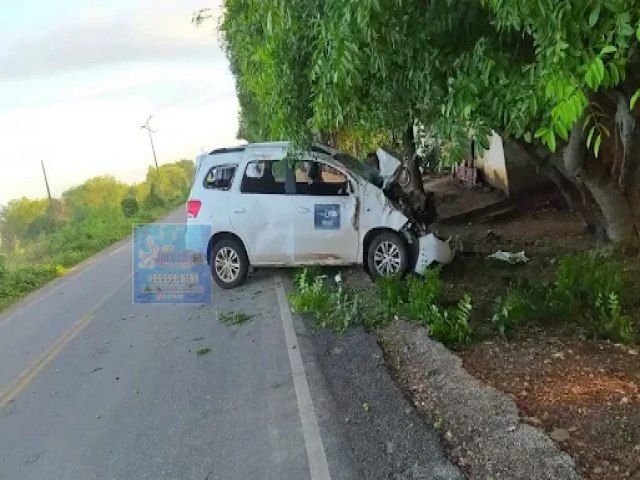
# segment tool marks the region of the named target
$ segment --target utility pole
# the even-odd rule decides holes
[[[145,124],[139,128],[147,130],[149,137],[152,151],[157,172],[159,169],[156,154],[153,140],[152,133],[156,133],[157,132],[150,127],[150,122],[153,117],[151,114],[145,123]]]
[[[56,216],[54,208],[53,200],[51,194],[47,176],[43,160],[41,160],[41,165],[45,183],[48,197],[50,205],[51,213],[54,222],[54,226],[56,223]]]

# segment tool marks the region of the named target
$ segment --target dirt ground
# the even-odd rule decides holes
[[[545,429],[556,442],[575,459],[581,474],[591,479],[640,479],[640,374],[638,349],[607,343],[590,341],[540,330],[529,329],[519,332],[510,342],[500,339],[484,342],[461,354],[466,369],[480,380],[508,394],[517,404],[526,422]]]
[[[556,442],[575,459],[581,474],[590,479],[640,479],[640,358],[637,345],[624,347],[607,342],[585,339],[577,329],[522,329],[510,340],[501,339],[489,323],[495,299],[511,285],[541,279],[551,279],[559,258],[564,254],[604,246],[601,238],[587,232],[577,217],[567,209],[561,196],[550,191],[515,202],[512,209],[495,221],[483,216],[437,227],[439,234],[463,248],[452,263],[442,270],[446,285],[445,297],[452,303],[467,291],[474,298],[474,311],[471,322],[481,342],[459,353],[467,370],[479,379],[511,396],[528,422],[545,429]],[[488,189],[466,190],[448,178],[438,178],[432,185],[446,215],[454,215],[462,210],[505,200],[504,196]],[[531,261],[525,265],[514,266],[486,259],[487,254],[498,250],[523,251]],[[636,327],[640,326],[640,298],[631,310]],[[640,270],[639,259],[629,259],[628,267],[635,271]]]

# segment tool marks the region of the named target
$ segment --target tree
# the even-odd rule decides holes
[[[65,191],[62,195],[65,204],[69,209],[74,218],[82,217],[91,211],[102,211],[119,212],[122,199],[126,196],[130,186],[109,175],[91,178],[81,185]]]
[[[639,107],[633,108],[640,85],[639,59],[640,9],[636,0],[439,0],[407,2],[403,0],[287,0],[227,0],[221,25],[225,47],[237,80],[242,126],[253,138],[309,140],[315,133],[355,130],[366,136],[385,132],[404,137],[405,153],[417,192],[422,188],[415,166],[414,124],[427,125],[436,138],[447,140],[443,160],[451,162],[460,159],[470,138],[482,149],[487,148],[491,129],[516,142],[540,163],[560,162],[565,178],[584,183],[601,209],[610,238],[622,242],[637,241],[640,221],[640,127],[635,126]]]
[[[45,214],[48,209],[48,201],[44,199],[34,200],[25,197],[10,201],[7,205],[0,208],[0,239],[3,248],[6,252],[13,253],[18,241],[24,240],[29,229],[30,224],[37,218]]]

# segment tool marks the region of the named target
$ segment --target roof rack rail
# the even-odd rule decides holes
[[[317,145],[315,144],[311,146],[311,151],[316,153],[329,154],[330,154],[329,150],[325,149],[322,145]]]
[[[213,155],[217,154],[228,153],[241,152],[245,150],[245,146],[241,146],[239,147],[229,147],[216,149],[208,153],[208,155]]]

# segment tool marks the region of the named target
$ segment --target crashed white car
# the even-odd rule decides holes
[[[242,284],[250,267],[267,267],[318,265],[348,265],[361,264],[373,276],[403,275],[411,270],[422,272],[431,262],[449,262],[452,255],[447,243],[413,225],[395,202],[385,195],[393,174],[399,167],[399,161],[379,150],[380,171],[329,147],[317,146],[305,153],[289,152],[290,144],[278,142],[248,145],[216,150],[198,157],[195,179],[187,205],[187,238],[190,225],[211,226],[212,236],[206,252],[214,280],[223,288],[232,288]]]

